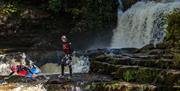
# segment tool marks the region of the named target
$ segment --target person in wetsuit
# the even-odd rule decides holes
[[[8,78],[10,78],[10,77],[14,75],[12,74],[16,74],[15,73],[20,76],[23,76],[34,78],[38,76],[32,72],[28,67],[21,65],[14,65],[12,66],[11,67],[11,71],[13,71],[9,74]],[[33,74],[31,75],[29,76],[29,74]]]
[[[72,54],[71,44],[72,43],[68,42],[67,37],[63,35],[61,38],[63,50],[65,54],[64,58],[62,58],[61,63],[61,75],[57,76],[59,77],[63,77],[64,75],[64,67],[67,66],[69,67],[70,76],[72,77],[72,56],[71,58]]]

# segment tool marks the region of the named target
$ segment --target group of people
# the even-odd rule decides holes
[[[39,75],[36,75],[40,73],[40,69],[33,64],[33,65],[26,66],[22,64],[16,64],[11,66],[11,70],[12,72],[5,78],[7,79],[13,76],[13,74],[19,75],[20,76],[24,76],[29,78],[34,79]],[[65,55],[60,61],[59,59],[61,66],[61,74],[57,77],[64,77],[64,70],[65,66],[68,66],[69,67],[70,77],[72,77],[72,56],[71,58],[72,54],[71,43],[69,42],[68,41],[67,37],[63,35],[62,37],[61,35],[62,47]]]

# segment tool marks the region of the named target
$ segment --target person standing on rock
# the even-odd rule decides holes
[[[72,54],[71,43],[67,41],[69,40],[67,38],[64,34],[62,37],[61,35],[61,38],[63,50],[65,54],[66,55],[62,58],[61,63],[61,75],[57,76],[59,77],[63,77],[64,75],[64,67],[67,66],[69,67],[70,76],[72,77],[72,56],[71,58]]]

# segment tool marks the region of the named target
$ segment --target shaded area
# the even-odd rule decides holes
[[[40,48],[53,49],[51,48],[57,49],[61,49],[59,48],[60,44],[59,37],[64,34],[68,36],[73,45],[75,49],[85,49],[101,41],[105,41],[100,44],[94,47],[108,47],[111,40],[112,30],[116,25],[117,18],[116,14],[117,4],[110,0],[104,2],[84,0],[75,0],[77,1],[72,0],[68,1],[62,0],[48,0],[28,1],[20,0],[16,1],[10,0],[4,0],[0,2],[3,4],[0,7],[0,39],[1,43],[0,48],[20,48],[24,47],[29,48],[36,48],[36,49]],[[56,2],[60,1],[59,3],[61,7],[56,7]]]

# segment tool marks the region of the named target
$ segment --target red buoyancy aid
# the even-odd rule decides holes
[[[24,76],[28,74],[28,70],[27,70],[20,68],[23,66],[21,65],[17,65],[17,70],[18,68],[17,74],[20,76]]]
[[[71,47],[69,42],[63,42],[63,50],[65,53],[66,54],[71,54]]]
[[[22,76],[26,76],[28,73],[28,71],[26,70],[22,70],[18,72],[18,75]]]

